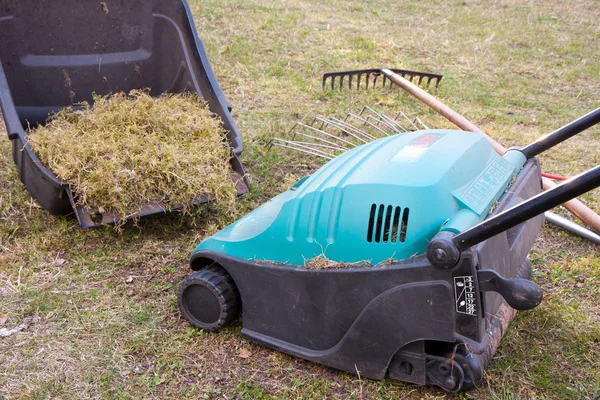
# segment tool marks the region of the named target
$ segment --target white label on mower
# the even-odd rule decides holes
[[[461,276],[454,278],[454,282],[456,299],[456,311],[459,313],[477,316],[477,307],[474,284],[472,276]]]
[[[435,135],[423,135],[415,139],[403,148],[391,158],[391,162],[416,162],[428,149],[434,143],[440,139],[444,135],[440,134]]]
[[[414,162],[420,158],[427,150],[427,148],[422,148],[416,147],[408,146],[403,148],[393,157],[391,161],[396,162],[400,161],[405,162]]]

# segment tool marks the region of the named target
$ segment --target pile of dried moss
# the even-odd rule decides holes
[[[107,97],[94,96],[94,107],[85,106],[78,110],[68,108],[52,116],[46,125],[32,130],[28,134],[29,143],[44,165],[54,172],[56,176],[70,184],[81,206],[100,212],[113,212],[125,217],[138,213],[144,204],[157,203],[168,210],[178,206],[184,206],[203,195],[222,201],[232,201],[236,194],[229,164],[230,150],[226,142],[221,120],[207,109],[207,105],[195,94],[165,95],[155,99],[144,91],[133,91],[128,94],[120,93]]]

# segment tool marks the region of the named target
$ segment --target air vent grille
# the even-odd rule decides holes
[[[367,234],[367,242],[384,243],[388,243],[405,242],[408,224],[409,212],[409,208],[402,208],[398,206],[379,204],[372,204],[370,211]]]

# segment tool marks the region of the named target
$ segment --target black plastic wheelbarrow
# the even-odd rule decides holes
[[[248,192],[249,186],[238,156],[242,151],[242,139],[230,114],[231,109],[215,77],[195,28],[190,10],[185,0],[88,1],[68,0],[61,1],[3,0],[0,9],[0,102],[9,138],[12,142],[13,158],[19,169],[19,177],[33,197],[46,209],[54,214],[75,214],[82,228],[114,222],[121,217],[110,214],[99,215],[77,205],[75,195],[67,183],[57,178],[51,171],[44,167],[28,145],[25,132],[26,127],[45,123],[48,115],[70,105],[85,101],[93,104],[92,93],[103,95],[115,92],[147,88],[153,96],[166,93],[194,92],[207,101],[210,109],[222,118],[232,152],[231,165],[239,195]],[[137,217],[165,211],[159,205],[145,204]],[[200,197],[195,203],[208,202],[210,198]]]

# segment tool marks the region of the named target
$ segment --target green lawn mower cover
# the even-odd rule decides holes
[[[319,256],[338,262],[376,264],[390,260],[403,260],[424,253],[429,242],[441,229],[457,234],[483,220],[510,182],[526,161],[519,151],[509,151],[504,158],[496,153],[486,138],[480,135],[462,131],[444,130],[428,130],[384,138],[356,148],[339,156],[312,175],[300,180],[287,191],[271,200],[220,232],[202,242],[195,251],[210,250],[249,260],[265,260],[277,263],[300,266]]]

